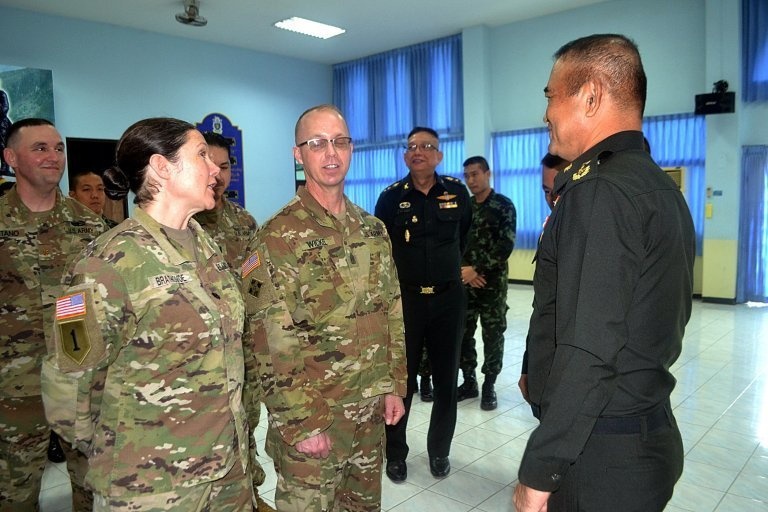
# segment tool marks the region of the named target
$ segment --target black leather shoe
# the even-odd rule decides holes
[[[430,470],[433,476],[437,478],[442,478],[448,475],[451,469],[449,459],[448,457],[439,457],[430,457],[429,460],[430,466]]]
[[[51,431],[47,453],[48,460],[54,463],[60,463],[66,460],[63,450],[60,444],[58,436],[55,432]]]
[[[432,402],[434,399],[432,386],[430,377],[421,377],[420,394],[422,402]]]
[[[457,395],[457,401],[460,401],[471,398],[475,398],[479,396],[479,392],[477,380],[474,376],[468,376],[460,386],[458,386]]]
[[[488,411],[493,410],[497,408],[497,396],[492,383],[484,382],[482,389],[482,394],[480,406],[482,410]]]
[[[397,483],[401,483],[405,481],[407,477],[407,463],[403,460],[397,460],[395,461],[387,461],[386,468],[386,475],[392,482]]]

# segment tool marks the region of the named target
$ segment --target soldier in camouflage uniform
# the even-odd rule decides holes
[[[485,375],[480,405],[483,410],[492,410],[497,408],[497,399],[494,387],[496,379],[502,368],[504,333],[506,329],[508,259],[514,247],[516,232],[516,210],[510,199],[494,191],[490,185],[491,174],[486,158],[474,155],[463,163],[465,180],[472,194],[473,222],[462,264],[462,279],[468,291],[468,304],[465,330],[462,342],[460,367],[465,380],[458,390],[458,400],[477,397],[479,393],[475,372],[477,365],[477,355],[474,336],[479,316],[481,324],[484,349],[484,361],[481,372]]]
[[[173,119],[159,118],[140,121],[127,129],[117,146],[117,166],[104,176],[108,187],[118,196],[133,190],[138,206],[131,217],[91,244],[65,278],[67,290],[56,302],[54,330],[55,348],[44,363],[43,384],[48,418],[62,437],[73,441],[90,458],[86,483],[94,490],[94,510],[130,511],[185,510],[251,511],[254,499],[248,464],[247,423],[242,400],[243,373],[242,334],[244,307],[239,285],[212,239],[191,218],[194,213],[213,206],[216,167],[209,158],[204,138],[191,124]]]
[[[231,141],[214,132],[204,132],[204,137],[209,147],[209,152],[211,159],[220,169],[214,190],[216,203],[214,208],[196,214],[194,218],[213,239],[218,245],[224,257],[239,278],[240,267],[245,256],[247,243],[258,228],[257,222],[246,210],[227,198],[225,193],[231,181],[231,158],[230,151]]]
[[[0,201],[0,510],[34,510],[37,506],[41,478],[47,459],[46,454],[50,433],[45,417],[41,395],[40,372],[43,357],[52,344],[51,330],[54,301],[62,292],[61,280],[65,270],[87,244],[106,229],[102,221],[84,206],[62,195],[58,185],[65,168],[64,144],[58,132],[50,122],[40,119],[27,119],[16,122],[9,131],[4,158],[15,170],[17,183]],[[73,475],[75,495],[83,489]],[[82,509],[76,502],[74,510]]]
[[[407,389],[403,323],[399,285],[386,230],[380,221],[349,201],[343,193],[344,179],[351,160],[352,146],[346,123],[337,108],[324,104],[306,111],[297,121],[294,157],[304,165],[308,185],[299,189],[296,196],[263,226],[252,242],[253,251],[243,264],[243,280],[250,326],[269,419],[266,448],[274,463],[278,478],[275,500],[277,511],[380,511],[384,425],[397,423],[404,412],[402,397]]]
[[[246,210],[228,199],[225,193],[231,181],[231,140],[215,132],[204,132],[203,136],[208,144],[211,159],[220,169],[214,189],[216,203],[214,208],[195,214],[194,218],[217,244],[234,275],[239,279],[241,266],[246,253],[248,242],[258,228],[257,222]],[[250,428],[255,430],[260,418],[260,386],[246,386],[243,391]],[[258,496],[257,487],[265,481],[265,474],[257,457],[258,451],[254,436],[249,434],[249,447],[254,489]],[[251,379],[258,383],[259,378],[254,367],[252,356],[246,352],[246,379]],[[250,345],[247,341],[248,333],[244,332],[244,349],[248,350]]]

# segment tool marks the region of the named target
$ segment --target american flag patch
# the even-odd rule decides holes
[[[56,302],[56,319],[59,320],[86,314],[85,295],[84,291],[78,293],[58,298]]]
[[[252,271],[259,267],[261,263],[260,258],[258,252],[254,252],[248,259],[243,262],[241,269],[241,277],[244,278],[248,276]]]

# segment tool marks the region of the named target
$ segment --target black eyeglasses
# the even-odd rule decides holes
[[[336,150],[345,150],[349,149],[352,143],[352,137],[337,137],[333,139],[317,138],[310,139],[301,143],[297,144],[297,147],[307,145],[310,150],[317,152],[326,150],[330,142]]]
[[[438,147],[436,145],[429,143],[423,143],[417,144],[413,143],[415,144],[411,144],[404,146],[404,148],[406,153],[415,152],[417,149],[423,152],[427,152],[438,151]]]

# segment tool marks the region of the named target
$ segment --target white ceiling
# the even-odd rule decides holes
[[[183,0],[0,0],[0,6],[9,7],[115,25],[175,36],[195,39],[329,64],[341,62],[458,33],[464,28],[480,25],[496,26],[610,0],[311,0],[200,0],[200,14],[209,20],[206,27],[185,26],[175,21],[174,15],[183,11]],[[312,38],[274,28],[272,23],[291,16],[298,16],[346,28],[346,33],[328,40]]]

